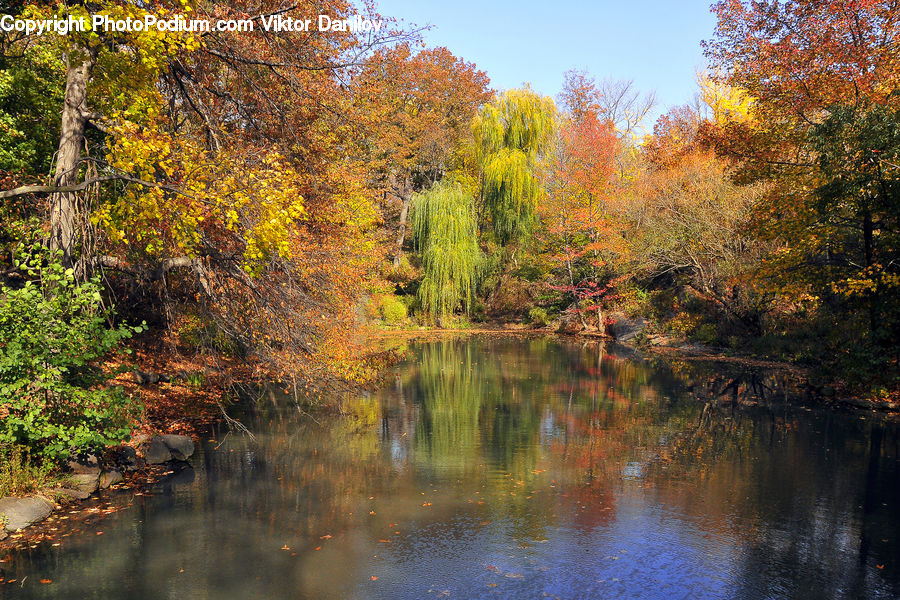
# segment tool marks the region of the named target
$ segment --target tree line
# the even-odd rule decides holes
[[[375,373],[360,335],[369,317],[395,324],[408,319],[440,325],[468,319],[520,319],[604,332],[614,313],[651,318],[656,334],[821,365],[858,394],[896,394],[900,321],[898,243],[900,224],[900,111],[897,2],[885,0],[824,0],[789,2],[717,2],[718,25],[705,45],[711,71],[698,77],[697,100],[663,114],[645,135],[654,98],[625,83],[570,71],[557,102],[526,88],[495,93],[485,72],[444,48],[424,47],[417,30],[403,27],[367,3],[359,12],[384,24],[378,31],[302,32],[73,31],[64,37],[5,32],[0,43],[0,207],[0,392],[5,426],[0,441],[44,448],[62,426],[75,439],[79,401],[109,408],[89,427],[115,437],[129,410],[121,400],[70,391],[102,389],[99,356],[148,326],[192,347],[237,355],[262,367],[267,376],[301,381],[363,381]],[[2,11],[22,18],[79,17],[142,18],[264,19],[325,13],[340,21],[358,9],[343,0],[316,2],[161,0],[1,2]],[[49,412],[61,415],[35,433],[26,412]]]

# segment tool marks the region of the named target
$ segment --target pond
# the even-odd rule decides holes
[[[256,439],[224,431],[201,444],[189,467],[170,473],[145,495],[120,494],[124,508],[54,545],[46,542],[4,558],[0,574],[17,583],[0,585],[1,598],[270,598],[565,598],[900,598],[900,438],[897,425],[873,414],[803,406],[786,374],[697,362],[641,358],[625,348],[549,338],[476,337],[410,343],[408,359],[394,368],[382,390],[344,398],[344,416],[300,412],[290,399],[273,392],[243,407],[241,417]]]

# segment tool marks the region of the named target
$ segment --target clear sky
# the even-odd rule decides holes
[[[561,89],[564,72],[571,69],[586,69],[597,78],[633,79],[637,88],[644,91],[654,90],[658,96],[657,116],[673,106],[690,102],[696,90],[695,73],[706,65],[699,42],[712,36],[715,20],[709,9],[712,0],[608,0],[585,1],[565,0],[520,1],[460,0],[431,1],[424,0],[377,0],[380,12],[412,24],[433,26],[424,36],[428,46],[445,46],[456,55],[474,63],[489,75],[494,89],[510,89],[529,82],[535,90],[555,98]]]

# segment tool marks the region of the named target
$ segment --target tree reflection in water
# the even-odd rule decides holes
[[[12,555],[1,567],[4,578],[52,578],[54,589],[26,585],[16,590],[17,597],[157,598],[162,590],[180,597],[419,598],[447,591],[455,597],[670,597],[895,597],[900,595],[900,546],[897,425],[872,416],[803,407],[787,373],[692,361],[647,360],[622,347],[539,338],[477,337],[415,344],[381,390],[343,398],[341,415],[305,415],[275,390],[245,407],[242,419],[257,439],[223,433],[201,447],[191,473],[174,473],[145,497],[122,496],[118,501],[135,505],[103,523],[104,536],[72,536],[61,548],[40,547]]]

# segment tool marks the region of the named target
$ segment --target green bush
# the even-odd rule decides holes
[[[16,262],[16,267],[27,273],[27,282],[19,290],[0,285],[0,440],[0,445],[17,445],[29,449],[32,460],[59,463],[76,451],[94,449],[123,440],[129,434],[134,408],[121,389],[102,387],[109,377],[99,363],[125,339],[140,331],[140,327],[110,327],[111,310],[103,307],[98,278],[78,283],[72,269],[64,269],[57,258],[40,249],[36,249]]]
[[[717,330],[715,325],[711,323],[704,323],[695,330],[693,334],[694,339],[701,343],[701,344],[710,345],[716,342],[718,338]]]
[[[379,301],[379,308],[383,322],[388,325],[396,325],[406,320],[407,316],[407,306],[399,299],[393,295],[383,295]]]
[[[534,324],[541,327],[545,327],[550,324],[551,320],[547,310],[540,307],[534,307],[529,310],[528,315],[529,321]]]

